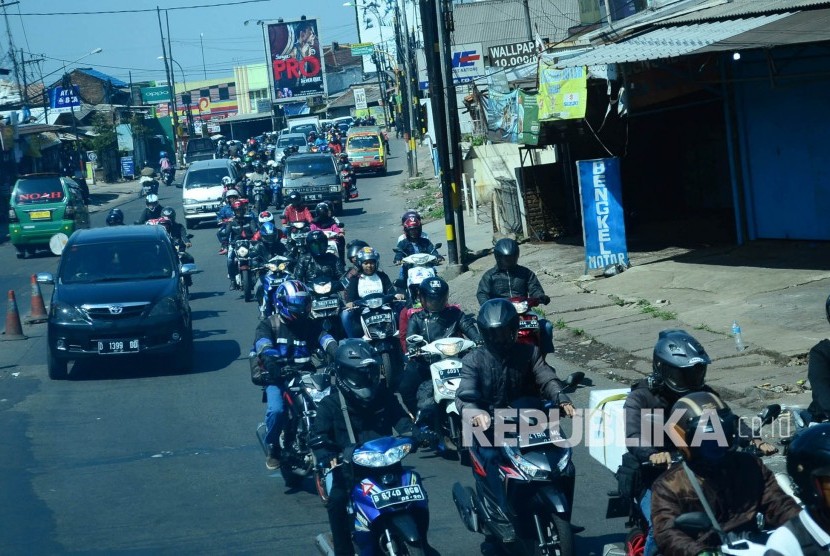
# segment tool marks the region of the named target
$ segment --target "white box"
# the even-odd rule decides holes
[[[622,457],[627,450],[625,443],[625,417],[623,408],[625,399],[630,392],[630,387],[619,389],[595,390],[590,393],[587,419],[587,427],[585,440],[589,450],[589,454],[612,472],[616,472],[621,463]]]

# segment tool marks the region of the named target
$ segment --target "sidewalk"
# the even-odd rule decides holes
[[[706,380],[730,400],[754,408],[770,400],[789,405],[809,405],[810,394],[796,382],[805,379],[808,349],[830,334],[823,307],[830,289],[830,244],[803,242],[761,241],[740,247],[719,247],[694,250],[670,247],[654,252],[630,252],[631,269],[611,278],[584,276],[584,247],[565,243],[523,243],[520,262],[536,272],[552,303],[540,308],[555,325],[558,352],[580,357],[589,374],[598,373],[626,380],[650,374],[652,349],[660,329],[683,328],[700,340],[713,360]],[[468,271],[450,281],[451,298],[471,313],[478,309],[475,293],[481,274],[494,264],[489,254],[470,263]],[[492,248],[493,236],[488,207],[484,206],[479,225],[465,215],[464,227],[467,249],[473,252]],[[434,242],[446,242],[444,222],[438,219],[423,226]],[[738,353],[731,331],[733,319],[741,325],[746,350]]]

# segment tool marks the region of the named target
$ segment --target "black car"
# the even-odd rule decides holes
[[[84,358],[117,358],[132,354],[172,354],[171,366],[181,372],[189,371],[192,365],[193,347],[191,312],[182,276],[196,272],[195,265],[181,265],[168,235],[161,226],[118,226],[75,231],[64,247],[56,276],[49,273],[38,273],[37,282],[54,285],[49,312],[47,359],[50,379],[67,378],[69,361]]]

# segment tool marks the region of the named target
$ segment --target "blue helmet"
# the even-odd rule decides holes
[[[270,245],[272,245],[278,241],[279,235],[273,221],[266,221],[261,224],[260,229],[260,233],[262,241]]]
[[[160,157],[165,158],[163,157],[167,157],[167,152],[165,151],[161,151],[160,153]]]
[[[306,318],[310,312],[311,306],[311,298],[307,288],[302,282],[295,280],[288,280],[279,285],[274,294],[273,302],[277,312],[285,321],[290,322],[299,319]]]

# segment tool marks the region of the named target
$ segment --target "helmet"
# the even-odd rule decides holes
[[[172,223],[170,219],[168,217],[162,216],[157,219],[155,223],[165,228],[165,229],[168,233],[170,232],[172,227]]]
[[[499,270],[509,270],[513,268],[517,265],[519,256],[519,245],[515,240],[508,238],[502,238],[496,242],[493,252]]]
[[[654,347],[653,358],[653,373],[650,380],[654,388],[664,386],[676,394],[682,396],[690,392],[699,390],[703,387],[707,368],[711,360],[700,343],[688,333],[682,330],[664,330],[659,333],[658,340]]]
[[[226,187],[232,185],[233,181],[233,179],[229,176],[224,176],[221,180],[222,185]]]
[[[407,219],[410,218],[416,218],[419,222],[421,219],[421,215],[415,210],[410,209],[404,212],[401,218],[401,224],[404,225]]]
[[[263,224],[264,223],[273,222],[274,218],[273,214],[269,211],[265,210],[258,215],[258,219],[259,223]]]
[[[150,194],[146,196],[145,201],[146,205],[157,204],[158,202],[158,196],[155,194]]]
[[[790,444],[787,451],[787,471],[797,487],[797,494],[811,513],[817,510],[827,511],[830,503],[822,488],[822,483],[830,478],[830,423],[821,423],[810,427],[795,435]]]
[[[279,237],[279,233],[274,225],[273,220],[269,221],[266,221],[261,224],[260,229],[260,235],[263,242],[269,245],[272,245],[276,243]]]
[[[356,260],[357,253],[363,248],[369,246],[367,243],[361,240],[351,240],[346,247],[346,257],[355,264],[359,266]]]
[[[345,152],[341,152],[338,156],[339,159],[344,160],[348,160],[348,154]]]
[[[323,231],[316,230],[308,233],[306,237],[306,245],[309,252],[312,256],[319,256],[326,253],[328,246],[328,240]]]
[[[372,247],[366,246],[357,251],[356,258],[356,265],[361,266],[367,262],[374,262],[376,268],[378,264],[380,256],[378,252]]]
[[[175,210],[171,207],[164,207],[162,210],[161,214],[162,216],[168,218],[173,224],[176,220],[176,214]]]
[[[294,191],[289,194],[287,199],[289,204],[297,208],[302,207],[304,204],[303,196],[298,192]]]
[[[419,285],[425,280],[437,276],[434,269],[431,267],[415,267],[408,270],[407,275],[407,285],[410,295],[410,299],[414,302],[419,302]]]
[[[225,192],[225,196],[227,200],[231,197],[235,197],[239,198],[240,196],[239,192],[235,189],[229,189]]]
[[[367,405],[374,399],[380,384],[380,366],[375,349],[367,341],[360,339],[346,339],[339,344],[334,357],[334,368],[337,388],[351,401],[363,405]]]
[[[242,198],[237,200],[232,203],[232,209],[236,212],[241,210],[246,212],[249,202],[247,199]]]
[[[331,206],[326,202],[322,202],[316,205],[315,212],[318,218],[330,217],[332,213]]]
[[[163,158],[168,156],[166,151],[161,151],[159,156]]]
[[[432,277],[421,282],[419,286],[419,296],[424,310],[431,312],[438,312],[442,310],[446,307],[449,294],[449,286],[446,281],[438,277]]]
[[[493,354],[499,357],[506,357],[510,350],[515,344],[518,336],[519,324],[519,316],[513,304],[505,298],[490,299],[482,305],[479,311],[477,319],[477,326],[487,349]]]
[[[284,321],[289,322],[304,318],[309,314],[311,306],[311,298],[307,288],[302,282],[295,280],[287,280],[278,286],[275,292],[273,301],[276,311]]]
[[[409,239],[417,239],[421,237],[422,226],[420,218],[417,218],[413,216],[409,216],[404,222],[403,226],[405,235]]]
[[[707,464],[718,463],[733,444],[737,427],[737,418],[718,396],[710,392],[699,391],[690,393],[680,398],[672,408],[671,417],[676,420],[675,429],[684,444],[677,447],[689,460]],[[683,414],[676,418],[679,411]]]
[[[109,212],[106,218],[106,223],[108,226],[123,225],[124,223],[124,216],[122,211],[118,208],[112,208]]]

